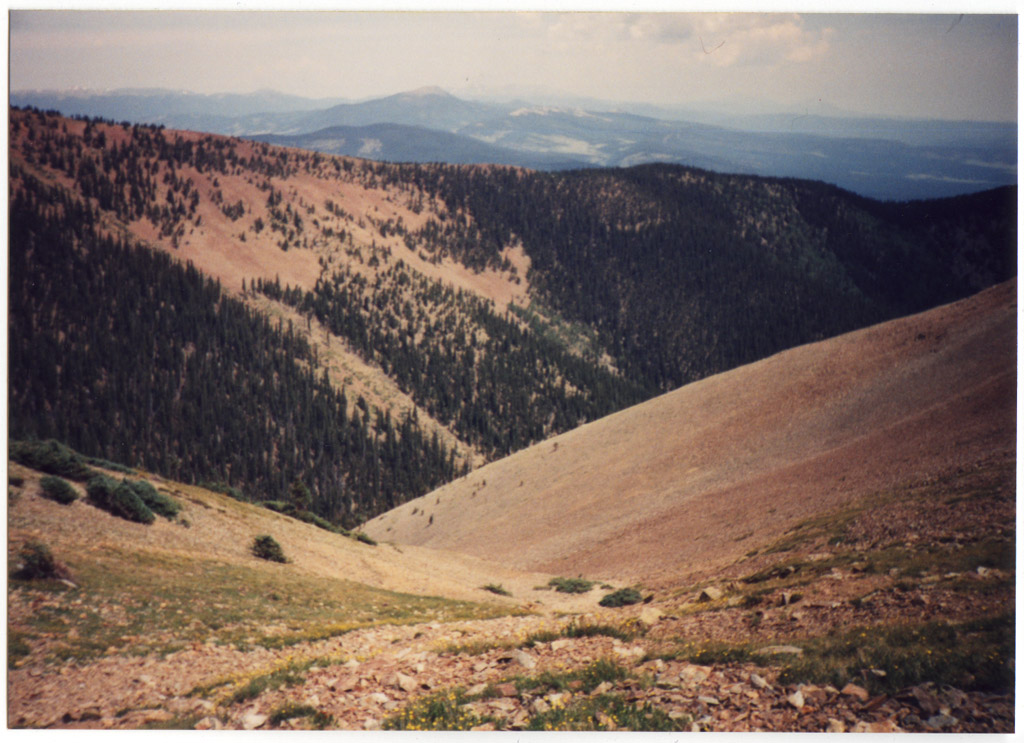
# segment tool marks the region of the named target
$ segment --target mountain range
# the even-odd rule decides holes
[[[689,108],[663,109],[627,106],[594,102],[594,108],[542,106],[523,101],[504,103],[464,100],[437,88],[426,88],[372,100],[353,102],[307,99],[269,92],[210,96],[159,90],[96,92],[14,91],[10,104],[104,118],[240,136],[321,151],[396,162],[497,163],[547,169],[620,166],[667,161],[725,172],[818,179],[873,198],[903,200],[955,195],[1016,183],[1016,124],[1007,123],[809,115],[801,112],[743,115]]]
[[[15,107],[9,115],[8,456],[8,718],[16,728],[79,728],[1011,732],[1014,724],[1017,186],[912,202],[881,201],[814,179],[728,173],[670,162],[529,170],[517,164],[383,162],[382,153],[427,130],[416,124],[342,124],[326,137],[371,147],[372,160],[242,137]],[[426,90],[387,105],[477,130],[477,138],[432,129],[434,151],[551,153],[634,127],[637,137],[655,123],[640,116],[518,106],[472,122],[438,90]],[[353,118],[380,114],[381,101],[336,105]],[[328,107],[252,115],[317,118]],[[729,130],[685,124],[708,138]]]

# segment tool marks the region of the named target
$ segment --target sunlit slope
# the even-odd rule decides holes
[[[128,479],[146,479],[177,502],[182,510],[176,519],[157,518],[152,524],[138,524],[109,514],[89,502],[80,483],[75,488],[80,498],[65,506],[41,496],[39,471],[11,462],[11,501],[8,517],[9,560],[16,563],[18,551],[25,543],[40,539],[69,570],[73,580],[89,595],[112,591],[119,585],[130,594],[156,593],[185,612],[217,612],[214,604],[223,598],[243,621],[259,625],[261,616],[291,616],[299,623],[314,599],[322,613],[295,631],[313,631],[317,622],[353,626],[381,621],[500,615],[535,600],[529,593],[533,586],[547,582],[549,575],[519,571],[466,555],[448,554],[432,549],[375,544],[324,530],[254,504],[241,502],[210,490],[140,473]],[[287,564],[258,560],[251,551],[254,538],[269,534],[281,545]],[[596,595],[582,601],[554,593],[544,595],[544,606],[563,610],[596,603]],[[500,584],[520,599],[498,596],[482,587]],[[248,596],[241,605],[235,606],[235,593]]]
[[[801,520],[908,479],[925,477],[985,458],[1013,453],[1015,437],[1015,356],[1016,280],[950,305],[781,353],[756,363],[702,380],[524,450],[370,521],[365,530],[377,539],[463,552],[522,568],[569,574],[581,573],[658,582],[732,560],[776,537]]]

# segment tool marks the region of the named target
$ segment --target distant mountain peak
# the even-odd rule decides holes
[[[415,97],[432,97],[430,96],[453,97],[450,93],[438,86],[425,86],[399,94],[402,97],[406,97],[410,98]]]

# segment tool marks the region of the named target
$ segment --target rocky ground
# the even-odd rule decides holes
[[[229,642],[222,637],[195,640],[170,652],[134,653],[131,641],[92,656],[56,660],[53,652],[32,651],[8,669],[8,722],[15,728],[380,729],[597,729],[746,731],[1011,732],[1014,728],[1013,660],[1015,487],[1013,461],[994,461],[869,498],[856,508],[802,525],[722,572],[689,575],[683,583],[641,587],[646,602],[626,607],[554,611],[538,585],[523,601],[547,613],[449,621],[439,620],[361,627],[323,639],[275,647],[273,641]],[[61,605],[53,593],[20,581],[9,589],[9,629],[23,627],[45,606],[63,613],[75,634],[75,604]],[[61,637],[39,640],[56,649]]]
[[[86,665],[68,665],[53,673],[31,668],[10,672],[10,724],[15,727],[111,728],[177,725],[207,729],[306,729],[320,723],[338,729],[380,729],[416,700],[459,688],[466,693],[458,708],[475,729],[523,729],[554,709],[571,709],[603,696],[637,707],[651,706],[680,729],[730,731],[897,731],[1006,732],[1013,729],[1013,693],[965,692],[924,682],[893,693],[871,694],[863,684],[832,685],[781,682],[770,658],[799,651],[795,646],[762,644],[766,663],[698,663],[649,657],[658,648],[657,638],[680,631],[679,620],[659,620],[650,612],[651,631],[630,641],[602,635],[535,642],[532,647],[505,647],[505,643],[558,629],[548,618],[526,617],[362,630],[325,642],[275,652],[263,649],[245,652],[204,644],[163,659],[111,657]],[[587,670],[602,663],[627,675],[587,684]],[[598,709],[593,718],[599,728],[612,729],[618,726],[610,714]],[[277,669],[281,685],[251,686],[252,682],[272,676]],[[475,648],[476,652],[456,652],[456,647]]]

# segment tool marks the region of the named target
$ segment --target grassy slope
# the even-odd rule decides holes
[[[150,526],[124,521],[97,509],[82,498],[65,507],[39,496],[39,473],[12,462],[9,473],[22,484],[12,486],[8,520],[8,562],[15,566],[21,546],[29,540],[42,540],[70,571],[75,585],[11,580],[9,627],[15,646],[12,663],[37,662],[47,659],[88,658],[110,652],[136,655],[177,650],[194,642],[273,647],[340,634],[357,627],[381,624],[439,621],[517,613],[532,586],[546,583],[550,576],[524,573],[462,555],[448,555],[429,549],[366,544],[201,488],[150,478],[184,506],[176,521],[159,518]],[[287,565],[253,558],[249,548],[258,534],[270,534],[282,545]],[[543,597],[548,607],[572,608],[581,601],[552,594]],[[511,590],[519,598],[502,598],[482,588],[497,583]]]

